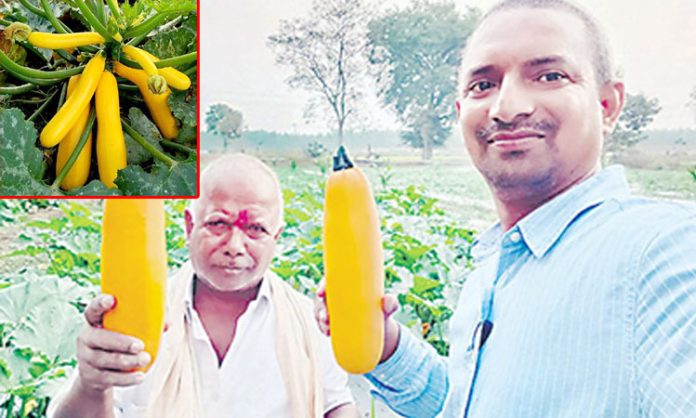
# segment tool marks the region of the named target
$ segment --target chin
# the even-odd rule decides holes
[[[246,272],[243,274],[228,274],[220,275],[222,274],[209,275],[205,278],[198,277],[204,284],[215,291],[224,292],[237,292],[247,290],[259,285],[260,278],[255,278],[255,275],[250,272]],[[210,279],[209,277],[214,277],[214,279]]]
[[[530,161],[526,161],[521,164],[512,163],[503,170],[494,169],[490,170],[481,169],[481,171],[484,177],[497,194],[511,195],[526,194],[539,194],[554,189],[556,184],[557,170],[553,165],[545,167],[539,167],[538,162]]]

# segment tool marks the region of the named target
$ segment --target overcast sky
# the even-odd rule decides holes
[[[272,52],[267,45],[268,35],[277,32],[280,20],[305,16],[311,7],[312,0],[201,0],[201,106],[202,114],[212,103],[225,102],[243,112],[247,128],[251,130],[268,130],[282,132],[318,132],[327,130],[326,123],[307,123],[303,118],[303,111],[308,95],[302,91],[290,89],[284,82],[290,69],[276,66]],[[686,108],[690,90],[696,85],[696,0],[578,0],[594,13],[605,28],[609,37],[628,92],[642,92],[651,97],[658,97],[663,108],[651,127],[657,128],[675,128],[696,127],[696,121],[692,112]],[[370,118],[366,123],[374,129],[396,128],[393,115],[379,106],[374,98],[368,106]],[[456,0],[457,7],[463,11],[470,5],[485,10],[496,0]],[[410,4],[408,0],[386,0],[379,3],[401,6]]]

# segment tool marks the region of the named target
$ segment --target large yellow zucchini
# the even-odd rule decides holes
[[[56,162],[56,176],[58,176],[67,162],[74,150],[77,146],[88,122],[90,110],[89,101],[86,107],[82,110],[75,125],[72,127],[66,136],[59,144]],[[92,134],[90,131],[87,141],[78,156],[73,165],[64,178],[60,186],[65,190],[69,190],[83,186],[86,182],[88,178],[91,164],[92,140]],[[70,97],[76,86],[80,76],[72,76],[68,82],[67,97]]]
[[[148,199],[107,199],[104,206],[101,255],[101,289],[103,293],[113,295],[116,300],[116,307],[104,315],[104,328],[141,339],[145,345],[145,350],[154,361],[158,350],[160,338],[164,325],[167,260],[165,233],[165,214],[162,200]]]
[[[102,182],[109,188],[117,187],[115,183],[119,170],[125,168],[127,164],[127,153],[120,115],[119,99],[117,81],[111,72],[104,70],[95,93],[95,103],[97,122],[97,140],[96,149],[99,175]]]
[[[384,271],[379,218],[369,183],[364,173],[350,162],[342,146],[334,158],[334,170],[328,179],[326,188],[323,237],[324,247],[324,261],[326,284],[326,299],[329,315],[332,347],[339,365],[350,373],[359,374],[370,372],[378,363],[382,352],[384,335],[384,325],[381,307]]]

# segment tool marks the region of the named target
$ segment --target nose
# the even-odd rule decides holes
[[[229,255],[234,257],[235,256],[244,254],[244,231],[243,231],[236,227],[233,227],[230,232],[226,241],[223,243],[224,247],[225,254]]]
[[[533,114],[535,109],[534,104],[529,92],[521,82],[512,77],[508,77],[502,80],[500,88],[494,101],[489,111],[489,117],[495,122],[502,125],[513,125],[527,118]]]

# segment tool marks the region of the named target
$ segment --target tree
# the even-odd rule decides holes
[[[227,150],[227,143],[228,139],[241,138],[242,133],[243,117],[242,113],[232,108],[228,105],[224,103],[219,103],[210,106],[207,111],[205,119],[207,127],[207,131],[216,135],[222,136],[224,149]]]
[[[627,93],[624,108],[616,126],[613,132],[605,141],[604,153],[606,162],[616,161],[624,151],[633,146],[647,137],[643,131],[652,121],[661,109],[657,98],[648,98],[642,93],[635,95]]]
[[[452,124],[456,119],[454,103],[456,98],[457,74],[461,59],[461,52],[479,17],[477,9],[471,9],[462,17],[451,2],[439,3],[427,1],[417,1],[407,9],[390,11],[383,16],[371,21],[368,26],[369,58],[379,90],[378,94],[384,104],[394,110],[402,124],[402,139],[411,146],[423,149],[422,157],[426,160],[431,159],[433,146],[442,146],[451,133]]]
[[[306,115],[313,115],[316,110],[327,111],[332,114],[337,130],[339,146],[342,142],[347,119],[356,112],[358,100],[360,96],[360,83],[365,74],[364,54],[366,10],[361,0],[315,0],[312,4],[312,10],[307,18],[282,21],[278,33],[269,37],[269,45],[275,51],[277,64],[291,67],[295,72],[286,80],[291,87],[307,90],[313,94],[313,99],[308,103]]]

